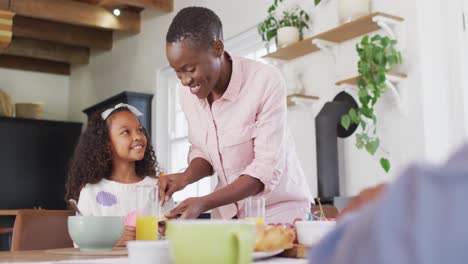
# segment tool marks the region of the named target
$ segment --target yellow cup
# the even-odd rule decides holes
[[[157,216],[137,216],[136,221],[136,240],[157,240],[158,238],[158,224],[157,226],[158,221]]]
[[[149,185],[142,185],[137,187],[137,206],[136,229],[136,240],[158,240],[158,222],[159,210],[159,202],[158,191],[157,186]]]

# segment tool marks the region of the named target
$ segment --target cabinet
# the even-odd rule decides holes
[[[135,107],[141,112],[143,113],[143,116],[138,117],[141,123],[145,128],[148,132],[148,135],[151,136],[152,122],[152,103],[153,95],[151,94],[125,91],[96,104],[83,110],[84,113],[89,117],[95,113],[99,111],[103,111],[107,109],[115,106],[116,104],[123,103],[129,104]]]
[[[64,193],[69,163],[80,135],[82,127],[81,123],[50,121],[42,120],[0,117],[0,209],[25,209],[39,207],[46,209],[65,209]]]

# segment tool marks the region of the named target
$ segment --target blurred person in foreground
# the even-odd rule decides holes
[[[411,166],[393,183],[387,186],[383,185],[368,189],[362,192],[350,202],[340,218],[335,229],[310,251],[309,260],[311,264],[345,264],[405,264],[468,263],[468,229],[467,225],[468,213],[468,144],[464,144],[445,164],[438,166],[420,163]]]

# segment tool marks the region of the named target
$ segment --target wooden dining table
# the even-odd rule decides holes
[[[108,256],[103,257],[97,256],[87,256],[69,255],[65,255],[51,254],[46,252],[46,250],[30,250],[28,251],[0,251],[0,263],[5,262],[13,263],[18,262],[39,262],[48,261],[53,262],[67,260],[99,259],[106,258],[106,259],[113,258],[117,258],[122,256],[114,256],[116,257]]]
[[[130,264],[128,258],[120,256],[110,257],[112,256],[88,256],[66,255],[59,255],[47,253],[46,250],[32,250],[30,251],[18,251],[12,252],[6,251],[0,252],[0,263],[12,263],[29,262],[29,263],[36,262],[61,263],[63,261],[83,260],[72,263],[87,264]],[[276,257],[266,259],[253,262],[253,263],[270,264],[306,264],[308,263],[306,259],[299,259]]]

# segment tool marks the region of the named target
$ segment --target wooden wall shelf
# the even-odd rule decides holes
[[[317,100],[320,99],[318,96],[314,96],[302,94],[295,93],[297,94],[292,94],[287,96],[288,99],[298,98],[305,99]]]
[[[339,86],[346,84],[351,85],[356,85],[357,83],[357,79],[361,76],[356,76],[351,78],[339,81],[335,83],[338,87]],[[407,75],[402,73],[388,73],[387,76],[389,80],[394,79],[392,80],[399,79],[406,79],[407,77]]]
[[[297,105],[297,101],[300,100],[317,100],[321,99],[317,96],[306,95],[304,94],[295,93],[287,96],[287,106],[289,107]]]
[[[264,58],[271,58],[283,60],[291,60],[320,50],[321,49],[311,42],[315,39],[325,40],[336,43],[341,43],[368,33],[381,29],[381,27],[374,20],[375,17],[382,17],[394,21],[403,21],[403,18],[379,12],[376,12],[347,23],[341,25],[335,28],[317,35],[287,46],[264,56]]]

